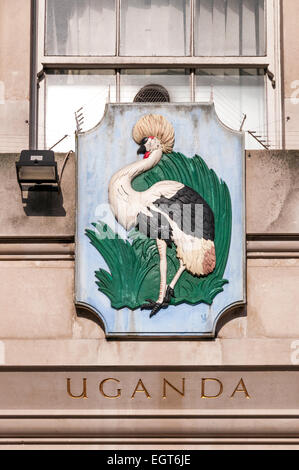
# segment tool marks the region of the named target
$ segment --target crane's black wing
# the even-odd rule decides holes
[[[141,212],[138,214],[136,227],[138,230],[149,238],[156,239],[161,239],[165,241],[169,247],[171,247],[172,241],[172,229],[167,218],[162,214],[153,209],[153,211],[149,206],[147,209],[147,214]],[[150,213],[152,215],[146,215]]]
[[[137,228],[148,237],[164,239],[168,245],[172,242],[172,229],[169,223],[169,218],[186,234],[198,238],[202,238],[214,241],[215,235],[215,231],[214,214],[207,202],[194,190],[187,186],[185,186],[170,198],[162,196],[152,203],[160,212],[160,214],[154,210],[148,209],[151,214],[151,216],[145,214],[141,212],[138,216],[138,223]]]

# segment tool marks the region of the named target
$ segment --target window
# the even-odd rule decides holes
[[[120,55],[133,56],[181,56],[190,55],[190,0],[122,0],[121,4],[120,41]]]
[[[209,101],[212,98],[215,104],[216,111],[220,119],[229,127],[233,129],[240,129],[243,123],[245,129],[255,130],[260,133],[264,132],[265,101],[264,80],[264,71],[257,69],[222,69],[200,69],[196,70],[196,101],[201,102]],[[250,134],[246,133],[246,139],[245,144],[246,148],[256,148],[258,144]]]
[[[257,131],[272,147],[280,146],[281,130],[278,123],[280,117],[279,0],[40,0],[39,5],[39,62],[45,73],[45,79],[40,84],[39,143],[48,147],[52,145],[66,134],[73,135],[75,128],[74,113],[81,107],[84,118],[82,129],[86,130],[100,121],[106,101],[133,102],[139,91],[147,85],[162,86],[167,90],[170,102],[191,102],[208,101],[213,97],[220,119],[234,129]],[[261,144],[248,135],[246,141],[247,148],[263,148]],[[55,148],[63,151],[74,145],[70,137]],[[275,89],[267,74],[267,70],[274,74],[276,83]]]
[[[195,47],[194,56],[265,56],[265,0],[123,0],[119,3],[113,0],[46,0],[46,32],[45,51],[46,55],[61,56],[93,56],[118,55],[116,43],[119,35],[119,56],[193,56],[190,46],[194,41]],[[116,8],[118,3],[120,20],[117,21]],[[195,13],[192,22],[191,6]]]
[[[108,98],[107,91],[110,91],[110,102],[115,101],[115,74],[114,70],[52,70],[47,74],[46,81],[46,147],[50,148],[66,134],[70,137],[62,142],[59,149],[63,151],[69,149],[69,146],[73,144],[73,137],[75,129],[75,118],[74,113],[84,106],[84,120],[82,123],[82,129],[87,130],[95,126],[99,121],[104,112],[105,104]]]
[[[115,0],[47,0],[46,21],[45,51],[46,55],[61,56],[82,56],[115,55],[115,33],[116,29],[115,20]]]
[[[261,56],[265,55],[265,13],[264,8],[265,4],[264,0],[196,0],[195,31],[195,53],[199,56]]]

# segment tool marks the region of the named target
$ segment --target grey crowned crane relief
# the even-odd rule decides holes
[[[78,135],[78,200],[76,258],[76,304],[95,313],[100,319],[108,337],[174,337],[178,338],[214,336],[217,321],[228,309],[244,303],[245,294],[244,285],[245,238],[244,233],[244,170],[243,133],[229,129],[220,122],[212,104],[137,104],[108,104],[103,120],[94,129]]]
[[[150,114],[143,117],[138,121],[133,130],[133,138],[140,146],[137,154],[144,156],[142,160],[126,166],[117,172],[111,179],[109,186],[109,201],[113,212],[118,222],[127,230],[135,228],[151,239],[155,239],[159,255],[160,281],[159,294],[157,300],[146,299],[146,303],[141,305],[141,309],[151,310],[150,317],[156,315],[162,308],[166,308],[170,303],[171,299],[175,297],[174,288],[185,270],[195,276],[206,276],[214,271],[216,264],[216,258],[214,241],[215,235],[214,214],[210,207],[200,194],[190,187],[176,181],[166,180],[156,183],[145,191],[139,192],[133,189],[132,182],[137,176],[150,170],[159,163],[164,154],[172,154],[175,138],[173,126],[164,117],[159,115]],[[167,284],[167,247],[171,248],[173,243],[180,266],[169,284]]]

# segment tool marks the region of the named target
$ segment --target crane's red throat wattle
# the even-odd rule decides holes
[[[146,159],[150,156],[150,152],[148,150],[144,155],[144,157],[142,158]]]

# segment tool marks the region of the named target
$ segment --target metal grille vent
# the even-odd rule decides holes
[[[137,94],[134,99],[134,102],[139,102],[143,103],[152,102],[170,102],[170,97],[168,92],[163,86],[155,84],[151,84],[143,87]]]

